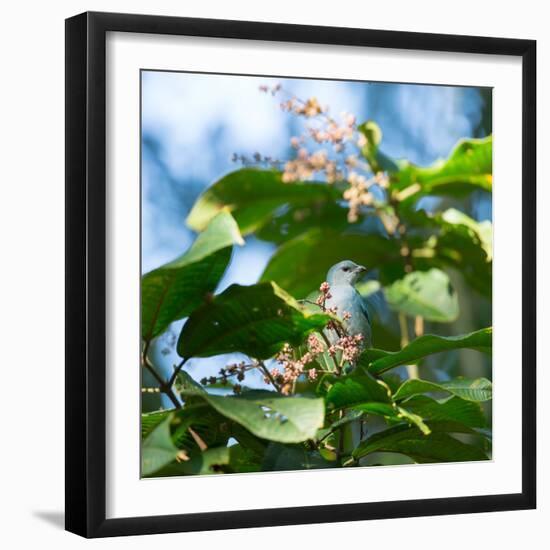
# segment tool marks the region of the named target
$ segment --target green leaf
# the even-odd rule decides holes
[[[440,214],[430,215],[423,210],[405,213],[406,221],[410,227],[423,228],[430,230],[431,235],[423,245],[418,243],[413,251],[413,262],[416,269],[424,270],[434,267],[444,267],[449,266],[457,269],[469,284],[485,296],[490,297],[492,292],[492,225],[489,221],[478,223],[459,211],[451,209]]]
[[[399,191],[397,197],[402,198],[403,202],[412,203],[422,196],[427,195],[446,195],[462,197],[472,191],[481,189],[491,193],[492,187],[492,136],[481,139],[464,139],[459,141],[447,159],[438,161],[430,167],[425,168],[416,166],[406,161],[399,161],[399,171],[393,175],[391,186],[392,191]]]
[[[179,393],[188,392],[195,392],[199,394],[206,393],[206,390],[196,381],[193,378],[189,373],[183,370],[180,370],[177,375],[174,385],[176,389]]]
[[[203,230],[217,213],[224,208],[228,209],[234,216],[243,234],[248,234],[260,228],[271,216],[273,212],[287,204],[307,204],[317,201],[334,201],[338,195],[338,191],[323,183],[305,183],[301,182],[291,183],[282,183],[281,172],[246,168],[228,174],[208,188],[198,199],[192,209],[187,219],[187,224],[193,229],[199,231]]]
[[[189,430],[190,427],[201,439],[208,447],[215,447],[225,445],[233,434],[233,426],[228,423],[225,418],[201,399],[197,395],[196,391],[185,392],[185,402],[184,407],[174,412],[174,418],[172,424],[172,440],[179,449],[183,449],[189,452],[193,452],[198,449],[198,445]]]
[[[230,463],[230,448],[226,447],[218,447],[205,450],[204,452],[195,452],[190,455],[188,460],[177,462],[173,462],[166,466],[156,474],[156,477],[168,477],[186,475],[207,475],[224,473],[225,469]]]
[[[327,434],[335,430],[352,422],[359,420],[364,417],[364,412],[360,410],[348,410],[342,417],[335,421],[331,423],[329,427],[324,429],[321,429],[317,435],[317,438],[320,439],[324,438]]]
[[[466,348],[474,349],[484,353],[491,353],[492,347],[492,326],[465,335],[444,337],[433,335],[422,336],[412,341],[408,346],[397,352],[389,352],[372,348],[365,350],[360,357],[359,364],[373,374],[379,374],[399,365],[411,364],[428,355],[441,352]]]
[[[299,397],[284,397],[277,393],[259,390],[246,392],[238,396],[218,396],[210,394],[200,396],[220,414],[236,422],[253,434],[263,439],[285,443],[297,443],[314,438],[318,429],[324,424],[324,404],[322,398]]]
[[[316,228],[287,242],[278,248],[268,264],[261,277],[261,281],[273,281],[296,297],[304,298],[312,291],[317,290],[320,284],[325,281],[328,270],[336,263],[344,259],[350,259],[361,265],[374,268],[380,266],[391,267],[392,263],[402,265],[402,259],[399,254],[399,247],[395,240],[391,240],[377,235],[344,234],[338,232]]]
[[[488,220],[482,222],[478,222],[459,210],[453,208],[445,210],[441,215],[441,219],[448,224],[453,225],[461,225],[466,227],[473,231],[479,240],[487,256],[487,261],[492,261],[493,231],[492,222]]]
[[[313,451],[308,451],[300,446],[283,445],[276,443],[269,445],[267,450],[262,467],[262,471],[279,471],[300,470],[326,468],[334,466],[322,457],[319,452]]]
[[[256,232],[256,236],[260,239],[280,244],[295,238],[302,234],[315,228],[329,228],[334,231],[343,232],[349,225],[347,220],[348,210],[340,205],[337,197],[331,200],[320,199],[307,204],[293,206],[286,209],[280,209],[274,213],[266,223]]]
[[[236,222],[228,212],[222,210],[211,222],[206,230],[199,235],[189,250],[179,258],[142,276],[141,293],[142,337],[146,342],[165,331],[172,322],[185,317],[204,301],[207,296],[215,289],[224,273],[230,259],[232,244],[243,244]]]
[[[415,427],[410,427],[402,425],[374,434],[361,443],[353,452],[354,458],[360,459],[374,452],[392,452],[406,455],[418,463],[454,462],[487,460],[486,454],[478,447],[464,443],[445,433],[433,431],[428,435],[424,434]]]
[[[163,421],[173,412],[169,410],[161,410],[159,411],[149,412],[141,415],[141,436],[143,440]]]
[[[272,282],[268,282],[250,286],[233,285],[211,301],[194,311],[182,329],[177,346],[178,353],[184,358],[195,357],[206,357],[223,353],[242,352],[250,356],[263,359],[268,358],[281,349],[285,342],[296,345],[300,344],[308,333],[323,328],[330,318],[327,314],[306,312],[297,301]]]
[[[161,423],[157,425],[145,439],[142,444],[141,455],[141,473],[144,477],[149,476],[173,461],[179,453],[178,449],[172,442],[170,431],[170,425],[174,414],[169,414]]]
[[[374,121],[370,120],[359,125],[358,129],[365,137],[367,141],[361,152],[369,164],[373,172],[381,172],[385,171],[390,173],[394,172],[398,169],[398,165],[390,158],[380,151],[379,147],[382,140],[383,134],[381,128]]]
[[[420,316],[429,321],[438,322],[452,322],[458,317],[459,311],[458,298],[447,274],[439,269],[434,268],[427,271],[417,271],[407,274],[404,278],[397,281],[384,289],[386,300],[392,309],[413,317]]]
[[[326,401],[328,406],[333,409],[350,408],[372,402],[384,404],[391,404],[391,393],[386,385],[382,382],[375,379],[370,375],[366,374],[358,375],[354,374],[337,378],[335,383],[331,386],[326,395]],[[382,410],[390,410],[386,407],[382,407]]]
[[[402,407],[397,407],[398,415],[399,418],[403,418],[411,424],[416,426],[425,436],[431,433],[431,430],[423,420],[422,416],[414,413],[409,410]]]
[[[462,378],[458,378],[447,382],[437,383],[425,380],[417,379],[411,379],[404,382],[398,389],[393,396],[396,401],[402,400],[418,394],[443,392],[452,394],[469,401],[481,402],[490,400],[492,397],[492,385],[490,381],[485,378],[472,379]]]
[[[479,403],[464,400],[455,396],[442,401],[438,401],[423,395],[418,395],[408,399],[402,405],[407,411],[421,417],[424,421],[453,422],[460,423],[471,428],[480,428],[485,427],[487,423]]]
[[[246,447],[240,444],[236,444],[229,447],[230,453],[230,461],[229,463],[232,473],[245,473],[258,472],[262,470],[262,463],[265,453],[265,449],[262,453],[258,453],[254,450]]]

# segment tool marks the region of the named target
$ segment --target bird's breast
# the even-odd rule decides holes
[[[343,319],[347,312],[351,317],[343,322],[347,332],[351,335],[362,334],[365,339],[365,346],[370,348],[371,336],[371,329],[370,324],[364,313],[364,307],[362,303],[362,298],[352,285],[337,285],[330,288],[331,297],[326,302],[326,308],[336,308],[336,312],[337,316]]]

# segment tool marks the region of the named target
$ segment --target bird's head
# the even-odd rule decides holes
[[[344,260],[331,267],[327,275],[327,282],[332,286],[346,284],[354,285],[367,270],[364,266],[359,265],[352,261],[348,260]]]

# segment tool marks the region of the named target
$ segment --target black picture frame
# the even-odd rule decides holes
[[[527,509],[536,507],[536,218],[536,41],[526,40],[249,22],[89,12],[66,19],[66,529],[86,537],[98,537],[362,520]],[[108,31],[324,44],[503,55],[521,57],[523,70],[522,175],[523,224],[522,263],[523,282],[522,355],[522,489],[521,493],[451,498],[301,507],[106,519],[106,412],[106,173],[105,137],[106,35]]]

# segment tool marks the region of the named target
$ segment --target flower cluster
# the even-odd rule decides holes
[[[378,205],[371,189],[374,184],[384,190],[388,185],[388,177],[382,172],[374,172],[368,163],[360,159],[361,153],[368,144],[368,138],[357,125],[357,120],[355,114],[344,112],[337,119],[329,114],[329,108],[321,105],[316,97],[301,99],[285,91],[280,84],[272,87],[262,85],[259,90],[272,95],[285,94],[289,97],[280,103],[282,111],[306,118],[307,123],[304,133],[290,138],[290,145],[296,152],[295,157],[281,164],[283,168],[282,180],[286,183],[311,180],[313,177],[323,179],[328,183],[345,182],[348,186],[343,193],[343,198],[348,204],[348,223],[358,222],[361,214],[369,210],[378,211]],[[325,148],[317,149],[320,145]]]
[[[276,95],[281,89],[281,85],[279,84],[274,85],[276,86],[270,87],[266,85],[260,85],[259,87],[259,91],[263,93],[271,93],[272,96]]]
[[[343,173],[338,170],[336,162],[328,158],[328,153],[324,150],[320,150],[310,154],[307,149],[302,147],[298,151],[296,158],[285,163],[282,178],[283,182],[288,183],[299,181],[309,180],[317,173],[324,173],[327,183],[334,183],[335,181],[343,179]],[[298,138],[294,138],[294,141],[291,140],[291,145],[299,144]]]
[[[319,291],[320,293],[316,300],[316,304],[320,306],[323,311],[327,310],[326,309],[326,301],[332,297],[330,291],[330,287],[329,283],[325,281],[320,286]]]
[[[333,296],[330,292],[330,287],[329,283],[325,281],[320,286],[319,291],[320,293],[315,302],[321,309],[324,312],[334,316],[338,316],[338,309],[336,306],[330,307],[326,307],[326,301],[330,299]],[[340,335],[342,333],[342,329],[337,321],[332,319],[327,323],[326,328],[335,332]]]
[[[231,364],[219,370],[219,376],[215,376],[205,377],[200,380],[201,384],[205,386],[220,383],[225,386],[229,383],[229,378],[234,376],[240,383],[245,380],[246,372],[252,368],[256,368],[257,365],[253,364],[254,365],[246,364],[244,361],[239,363]],[[240,393],[242,389],[241,385],[236,383],[233,386],[234,393]]]
[[[315,360],[317,356],[325,352],[326,348],[322,341],[314,334],[310,334],[307,341],[308,351],[299,357],[295,357],[296,352],[288,343],[284,345],[282,349],[275,357],[280,367],[271,369],[270,374],[271,377],[279,387],[280,393],[287,395],[292,392],[295,382],[302,374],[306,374],[309,380],[313,381],[317,379],[318,373],[316,367],[312,366],[306,370],[306,366],[310,365]],[[266,377],[265,381],[269,383],[270,379]]]
[[[312,118],[322,114],[326,114],[328,109],[321,106],[315,97],[310,98],[305,101],[303,101],[295,97],[291,97],[291,98],[280,103],[280,106],[283,111],[292,113],[297,115],[301,115],[307,118]]]
[[[335,355],[337,350],[342,351],[342,358],[343,362],[354,363],[362,351],[362,345],[364,338],[362,334],[357,334],[353,335],[345,335],[340,337],[335,344],[334,344],[329,348],[329,352],[331,355]]]
[[[335,152],[339,152],[343,151],[345,143],[353,140],[355,133],[355,116],[346,113],[342,113],[343,123],[339,124],[334,120],[330,118],[326,124],[320,127],[308,127],[309,136],[318,144],[325,143],[333,144]]]
[[[349,208],[348,215],[348,220],[351,224],[359,220],[360,206],[369,206],[373,204],[374,198],[369,189],[374,182],[374,179],[368,179],[364,176],[354,171],[350,171],[347,178],[350,187],[343,192],[343,198],[348,201]]]
[[[231,161],[236,163],[240,163],[244,166],[257,166],[261,165],[268,168],[279,169],[284,163],[277,159],[272,158],[271,156],[263,155],[259,152],[255,152],[251,158],[243,154],[232,153]]]

